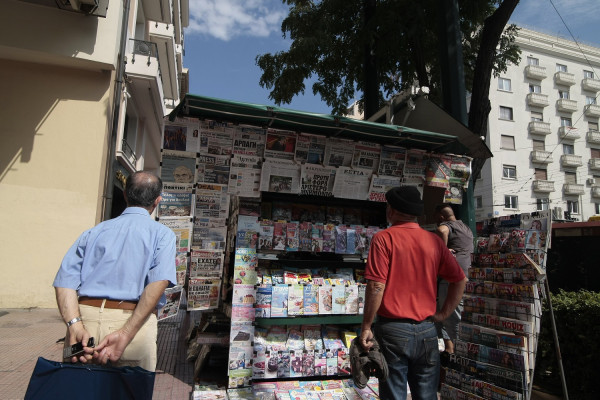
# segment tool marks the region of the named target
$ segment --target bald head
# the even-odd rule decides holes
[[[130,175],[127,180],[125,194],[128,206],[133,207],[138,207],[149,208],[153,207],[155,200],[160,196],[162,189],[162,180],[155,175],[144,171],[139,171]]]
[[[436,206],[435,210],[435,214],[437,222],[440,223],[446,221],[451,221],[456,220],[456,218],[453,210],[450,205],[446,204],[444,204]]]

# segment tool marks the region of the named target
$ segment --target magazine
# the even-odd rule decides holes
[[[445,155],[432,155],[429,156],[426,171],[426,182],[428,186],[447,188],[449,187],[449,178],[451,174],[451,166],[452,160],[451,156]]]
[[[302,315],[304,310],[304,289],[302,284],[292,284],[288,286],[288,316],[295,316]]]
[[[259,222],[258,243],[257,249],[262,250],[273,250],[273,244],[274,228],[273,221],[267,220],[263,220]]]
[[[318,290],[319,306],[319,315],[328,314],[332,314],[332,285],[320,285]]]
[[[256,303],[255,307],[256,317],[265,318],[271,318],[272,289],[272,285],[262,285],[257,288],[256,293]]]
[[[166,302],[158,311],[157,317],[158,321],[160,321],[178,314],[181,299],[183,288],[182,286],[174,286],[166,289],[164,293],[166,298]]]
[[[240,347],[248,347],[252,345],[254,334],[254,327],[252,322],[232,322],[230,332],[230,345]]]
[[[305,284],[303,290],[304,306],[304,310],[303,315],[319,315],[319,286],[314,284]]]
[[[291,221],[286,224],[286,242],[285,251],[298,251],[299,247],[299,221]]]
[[[271,318],[284,317],[288,316],[288,284],[277,284],[272,287],[271,317]]]

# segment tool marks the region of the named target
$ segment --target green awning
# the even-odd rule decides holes
[[[401,126],[378,123],[325,114],[313,113],[272,106],[240,102],[190,94],[187,94],[176,108],[171,113],[169,118],[172,122],[176,117],[187,117],[225,121],[242,124],[258,125],[262,127],[294,131],[355,140],[360,140],[419,149],[441,153],[450,153],[464,155],[473,155],[476,149],[469,149],[457,136],[420,130]]]

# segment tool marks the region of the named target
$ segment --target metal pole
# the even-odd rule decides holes
[[[561,378],[561,382],[564,396],[565,400],[569,400],[568,394],[565,375],[562,362],[562,358],[560,350],[559,340],[557,332],[553,309],[551,298],[550,288],[549,287],[548,279],[547,276],[544,280],[544,286],[545,288],[549,306],[551,322],[557,358]]]

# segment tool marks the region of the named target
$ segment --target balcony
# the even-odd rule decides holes
[[[130,39],[127,46],[126,71],[127,79],[130,83],[128,88],[135,99],[137,105],[140,110],[147,110],[148,113],[147,118],[154,120],[156,114],[161,121],[166,112],[163,104],[164,100],[163,86],[157,48],[156,43],[134,39]]]
[[[578,129],[575,128],[571,126],[561,126],[559,129],[559,135],[561,139],[570,140],[575,140],[580,138],[581,136],[579,133]]]
[[[574,74],[566,72],[560,71],[559,71],[554,74],[554,80],[556,84],[562,85],[571,86],[575,84],[575,79]]]
[[[555,191],[554,187],[554,183],[553,181],[543,180],[534,180],[533,183],[532,189],[534,192],[543,193],[550,193]]]
[[[174,34],[174,26],[154,21],[148,23],[149,29],[149,40],[156,44],[158,51],[158,57],[162,73],[163,89],[165,98],[174,99],[179,99],[179,86],[176,53]]]
[[[561,165],[564,167],[579,167],[583,165],[582,160],[582,156],[575,155],[571,154],[565,154],[561,156]]]
[[[153,0],[141,0],[143,7],[144,15],[147,20],[156,21],[161,22],[167,24],[173,24],[173,14],[172,1],[168,0],[163,0],[159,1]]]
[[[589,104],[584,107],[584,113],[587,117],[598,118],[600,117],[600,105],[594,104]]]
[[[528,129],[530,134],[547,135],[551,133],[550,127],[550,123],[546,122],[536,121],[531,121],[528,125]]]
[[[591,196],[594,198],[600,198],[600,186],[592,186],[591,191]]]
[[[595,170],[600,170],[600,158],[591,158],[588,164],[590,169]]]
[[[568,99],[559,99],[558,101],[557,99],[556,107],[558,111],[567,112],[571,113],[577,111],[577,101]]]
[[[527,103],[529,106],[538,107],[545,107],[549,105],[548,96],[543,94],[537,93],[529,93],[527,96]]]
[[[566,195],[580,195],[584,194],[584,185],[582,184],[565,183],[564,185],[563,183],[563,193]]]
[[[594,92],[600,91],[600,80],[589,78],[584,78],[582,81],[582,89]]]
[[[587,132],[586,139],[588,143],[593,144],[600,144],[600,133],[599,131],[591,130]]]
[[[552,153],[547,151],[545,151],[535,150],[531,152],[531,161],[535,163],[537,163],[548,164],[553,162],[552,155]]]
[[[536,65],[527,65],[525,68],[525,73],[528,78],[538,80],[542,80],[546,78],[547,76],[546,72],[546,68]]]

